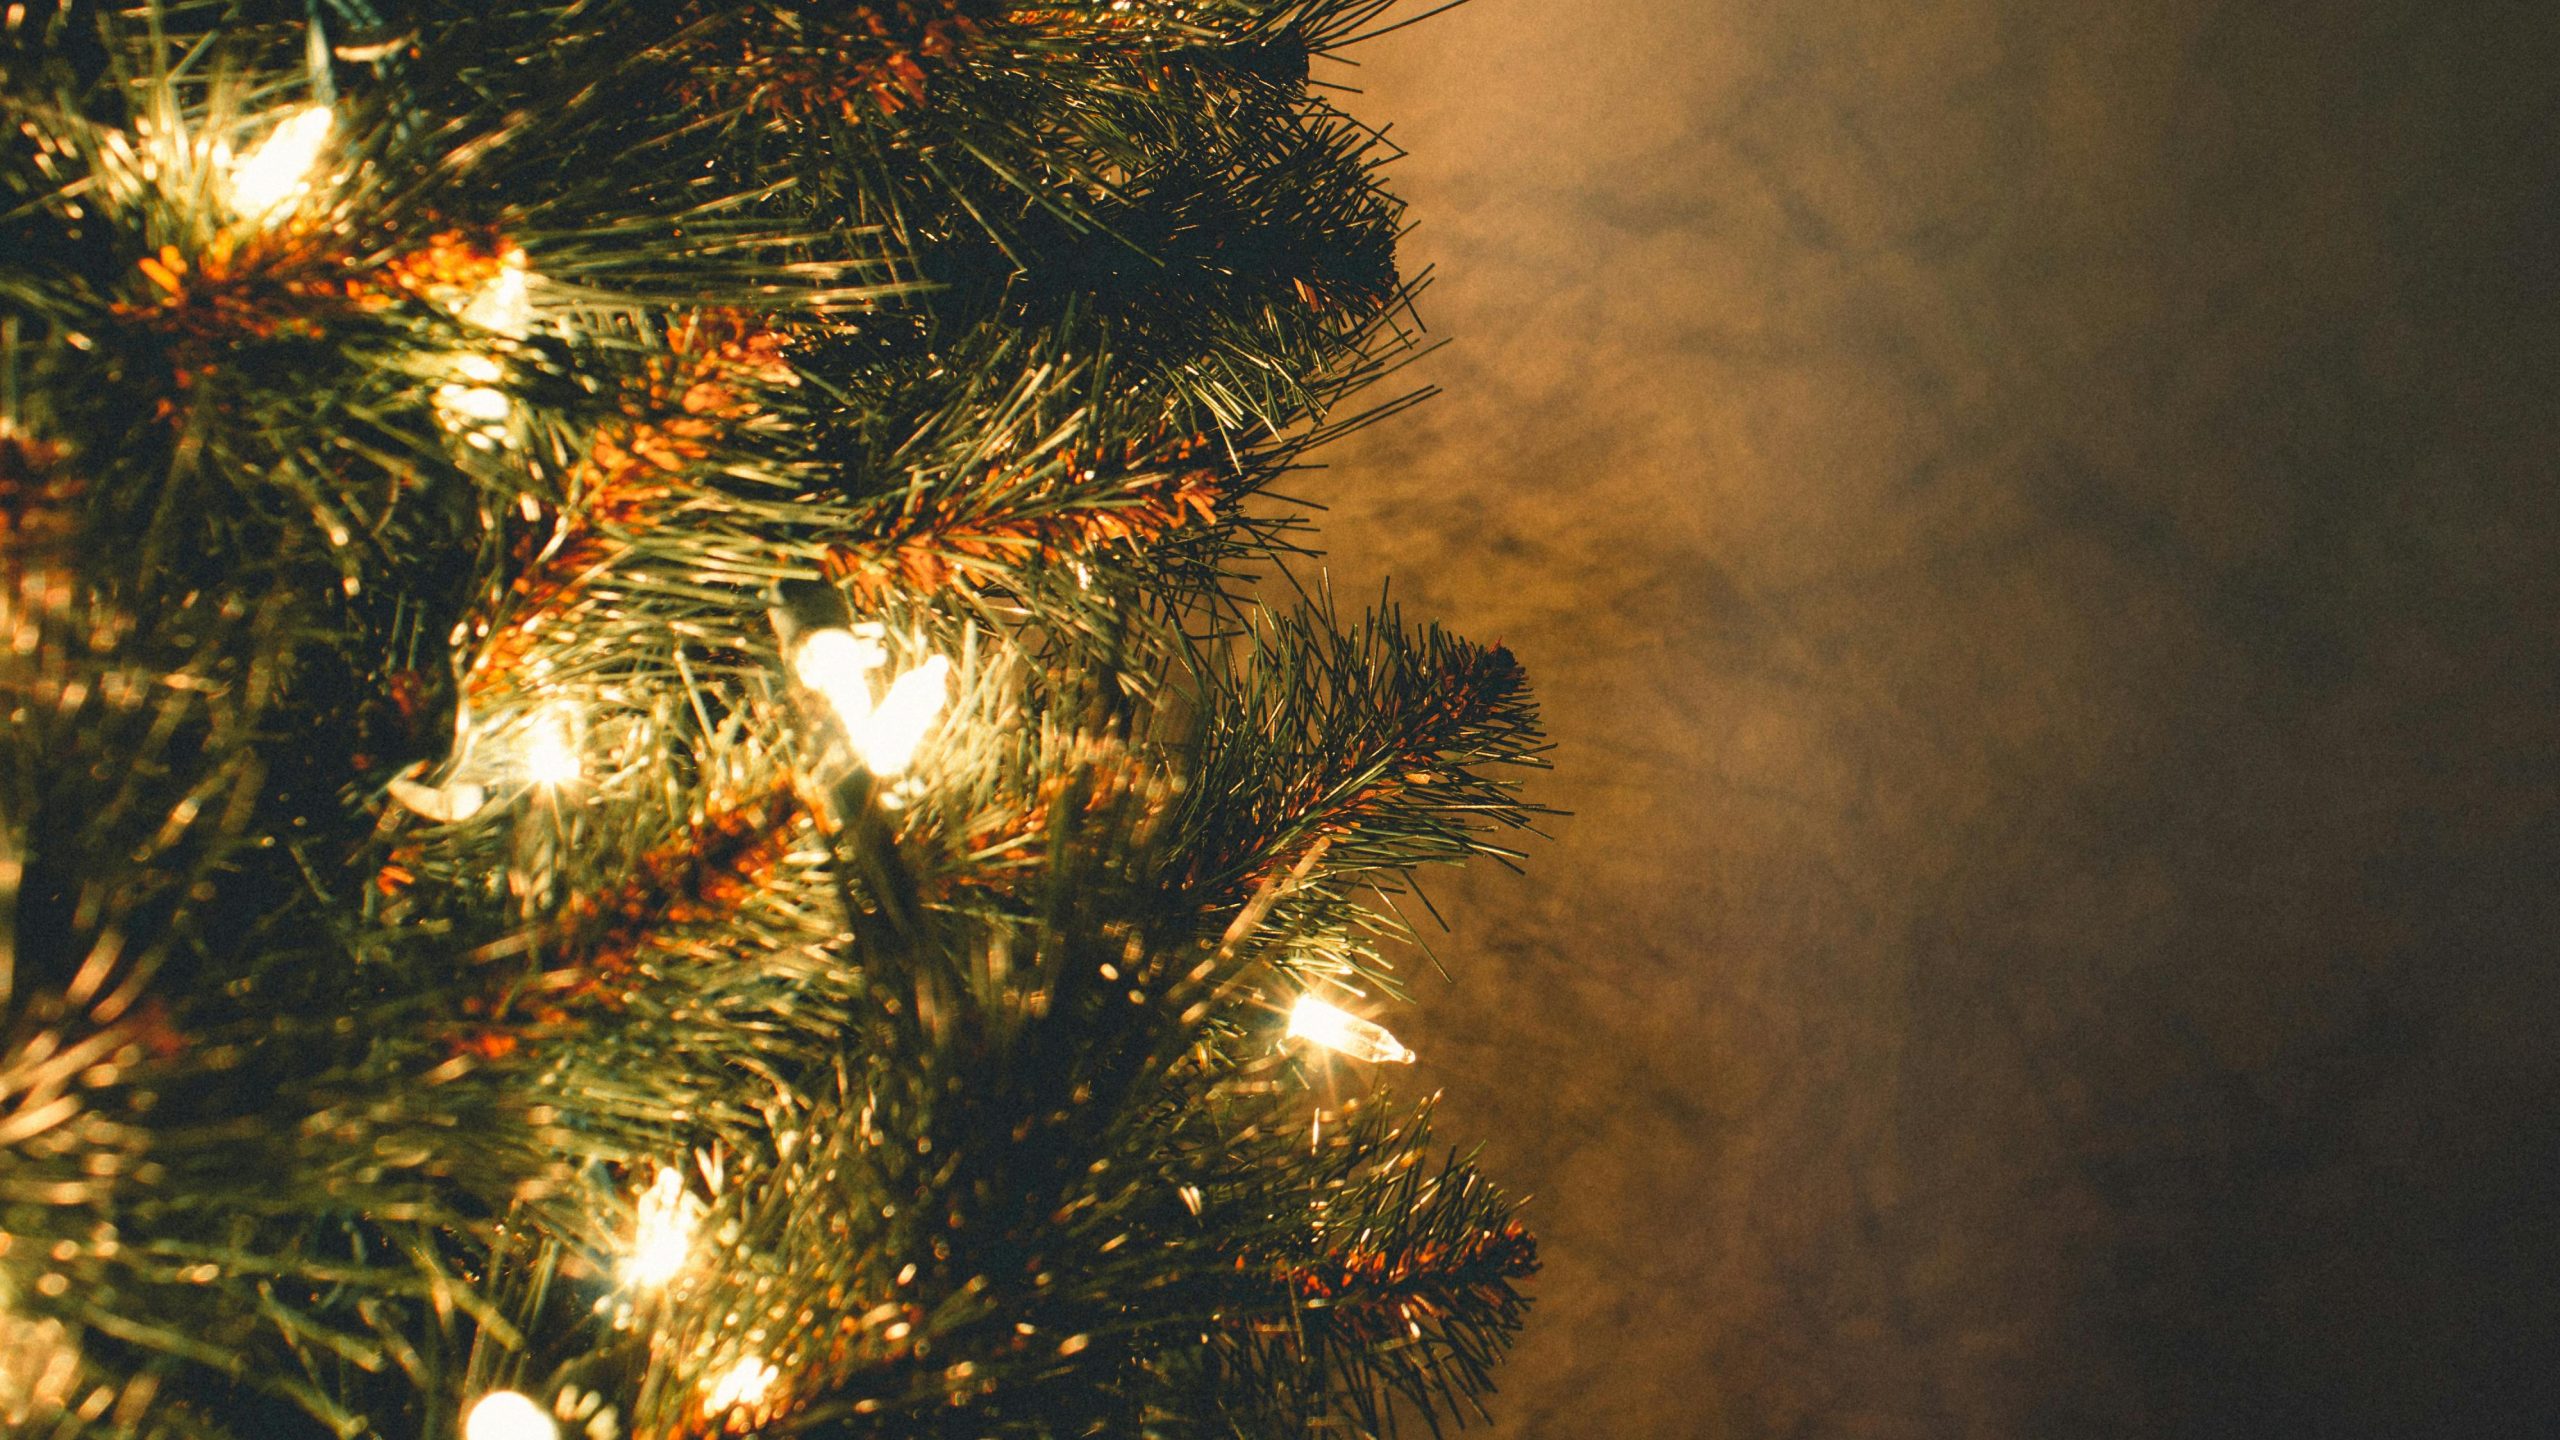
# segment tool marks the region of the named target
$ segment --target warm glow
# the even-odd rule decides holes
[[[313,171],[334,123],[328,106],[315,104],[295,110],[283,118],[265,138],[237,162],[230,173],[230,203],[242,219],[262,223],[300,199],[309,191]]]
[[[433,396],[434,407],[446,430],[490,449],[506,440],[506,423],[512,412],[512,399],[496,385],[506,377],[503,365],[487,355],[467,354],[453,358],[450,369],[461,379],[438,386]]]
[[[825,698],[840,720],[857,755],[867,769],[882,777],[894,777],[907,769],[946,703],[950,662],[937,655],[897,678],[876,706],[870,698],[870,677],[888,661],[886,649],[879,641],[838,627],[810,633],[795,652],[794,669],[801,682]]]
[[[532,318],[529,274],[523,252],[510,249],[500,257],[500,270],[462,307],[459,318],[476,326],[521,340],[530,331]]]
[[[869,676],[888,660],[886,649],[875,639],[860,636],[841,628],[826,628],[809,634],[796,650],[794,670],[802,683],[826,699],[850,727],[870,714]]]
[[[756,1405],[765,1399],[780,1376],[778,1370],[758,1356],[750,1355],[742,1358],[705,1392],[704,1412],[714,1415],[736,1407]]]
[[[445,429],[481,449],[495,449],[509,444],[508,422],[514,412],[513,398],[502,386],[508,372],[496,357],[482,353],[460,353],[449,358],[449,371],[455,378],[437,387],[432,400]],[[481,329],[521,340],[532,330],[531,281],[522,251],[510,250],[500,257],[498,272],[456,311],[460,319]]]
[[[447,384],[438,388],[435,397],[436,406],[451,429],[472,429],[502,425],[510,414],[510,400],[504,392],[494,387]]]
[[[464,1422],[462,1440],[557,1440],[560,1431],[551,1416],[526,1395],[512,1391],[496,1391],[485,1396],[472,1406]]]
[[[0,1424],[24,1424],[38,1409],[68,1404],[82,1369],[79,1354],[69,1329],[57,1318],[26,1319],[10,1308],[8,1288],[0,1282]]]
[[[1287,1033],[1290,1038],[1305,1040],[1350,1057],[1373,1062],[1410,1063],[1417,1057],[1382,1026],[1353,1015],[1313,995],[1301,995],[1291,1011]]]
[[[574,740],[575,731],[570,716],[563,707],[553,706],[538,714],[529,725],[523,749],[523,767],[526,778],[537,785],[556,786],[573,783],[581,778],[584,768]]]
[[[455,823],[472,818],[486,803],[486,790],[478,784],[458,781],[439,787],[432,787],[404,778],[394,778],[387,787],[391,798],[423,818],[438,823]]]
[[[880,776],[895,776],[906,770],[947,700],[948,660],[934,656],[897,679],[863,725],[849,727],[856,748],[868,768]]]
[[[663,1166],[638,1202],[638,1216],[631,1252],[621,1269],[624,1279],[634,1287],[651,1288],[663,1285],[680,1271],[690,1254],[694,1236],[704,1205],[687,1191],[681,1171]]]

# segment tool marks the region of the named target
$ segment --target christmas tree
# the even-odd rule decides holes
[[[1383,139],[1328,99],[1338,51],[1393,24],[1382,0],[16,0],[0,16],[0,998],[0,1428],[23,1437],[1301,1436],[1464,1423],[1521,1314],[1535,1251],[1510,1202],[1383,1088],[1414,871],[1487,853],[1532,817],[1513,780],[1542,748],[1512,658],[1304,585],[1307,529],[1280,487],[1318,445],[1398,408],[1385,379],[1416,347]]]

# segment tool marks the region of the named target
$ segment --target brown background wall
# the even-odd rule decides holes
[[[1550,1264],[1495,1432],[1519,1440],[1798,1436],[2560,1435],[2560,985],[2560,665],[2560,239],[2560,54],[2546,4],[2031,3],[2027,0],[1480,0],[1365,51],[1358,110],[1394,124],[1433,324],[1456,343],[1424,368],[1450,395],[1341,451],[1323,482],[1336,585],[1359,594],[1390,572],[1411,608],[1516,648],[1541,682],[1560,752],[1541,796],[1572,811],[1522,880],[1485,867],[1434,891],[1457,930],[1399,1026],[1449,1093],[1446,1123],[1535,1201]]]

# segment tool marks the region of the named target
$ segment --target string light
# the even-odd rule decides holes
[[[876,706],[870,698],[870,677],[886,664],[888,656],[876,626],[864,626],[868,634],[840,628],[821,629],[810,634],[798,647],[793,666],[802,683],[826,699],[841,721],[854,750],[866,768],[883,778],[897,776],[907,769],[946,703],[950,662],[938,655],[896,678]]]
[[[864,724],[852,730],[854,743],[866,766],[878,775],[895,776],[907,768],[946,702],[949,662],[938,654],[898,678]]]
[[[716,1415],[736,1407],[757,1405],[765,1399],[780,1376],[779,1370],[757,1355],[744,1356],[717,1380],[705,1394],[703,1403],[706,1415]]]
[[[861,634],[837,627],[815,630],[800,643],[795,656],[795,672],[802,683],[823,697],[851,725],[854,716],[867,716],[870,710],[868,677],[888,661],[887,651],[875,635]]]
[[[388,790],[392,799],[419,816],[432,822],[449,824],[467,820],[482,808],[488,798],[485,788],[474,782],[456,781],[439,787],[426,785],[400,776],[389,782]]]
[[[327,143],[335,116],[327,105],[312,104],[287,113],[264,138],[230,169],[229,201],[233,210],[244,220],[264,224],[307,194],[320,153]]]
[[[575,742],[575,730],[570,713],[565,706],[553,705],[538,713],[529,725],[522,754],[523,773],[533,784],[554,787],[574,783],[582,777],[583,767]]]
[[[687,1191],[682,1173],[673,1167],[661,1167],[638,1201],[638,1216],[630,1254],[621,1268],[625,1281],[635,1287],[653,1288],[664,1284],[680,1271],[690,1254],[694,1234],[705,1206]]]
[[[474,1404],[464,1420],[463,1440],[558,1440],[559,1430],[551,1416],[532,1400],[519,1392],[503,1390],[489,1393]]]
[[[1417,1056],[1384,1027],[1356,1016],[1313,995],[1301,995],[1292,1007],[1287,1032],[1288,1038],[1304,1040],[1356,1059],[1385,1063],[1412,1063]]]

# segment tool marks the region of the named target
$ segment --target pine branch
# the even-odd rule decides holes
[[[1379,616],[1345,629],[1326,608],[1226,631],[1242,571],[1299,543],[1270,490],[1315,445],[1395,408],[1345,405],[1413,348],[1379,137],[1308,93],[1307,59],[1377,29],[1379,0],[892,0],[842,7],[676,0],[170,0],[129,10],[58,0],[0,18],[0,699],[26,718],[0,747],[0,873],[10,967],[0,1060],[0,1413],[71,1435],[448,1435],[469,1400],[509,1385],[567,1418],[656,1435],[1275,1435],[1460,1413],[1516,1321],[1531,1255],[1505,1203],[1461,1164],[1425,1175],[1421,1132],[1379,1098],[1316,1111],[1274,1018],[1312,977],[1377,966],[1363,884],[1477,852],[1529,817],[1505,770],[1537,758],[1536,722],[1509,656]],[[859,682],[802,674],[811,626],[860,627],[893,672],[948,658],[946,712],[911,754],[868,744]],[[284,118],[313,146],[270,202],[244,179]],[[650,1225],[673,1258],[649,1279],[633,1265]]]
[[[1204,895],[1235,897],[1321,840],[1327,847],[1326,874],[1346,878],[1486,855],[1508,860],[1515,854],[1486,837],[1492,829],[1525,827],[1537,809],[1519,800],[1509,769],[1540,766],[1543,746],[1522,672],[1507,650],[1481,648],[1430,627],[1408,632],[1391,607],[1346,630],[1334,629],[1329,613],[1263,615],[1241,665],[1212,664],[1201,670],[1203,731],[1186,816],[1187,887]]]

